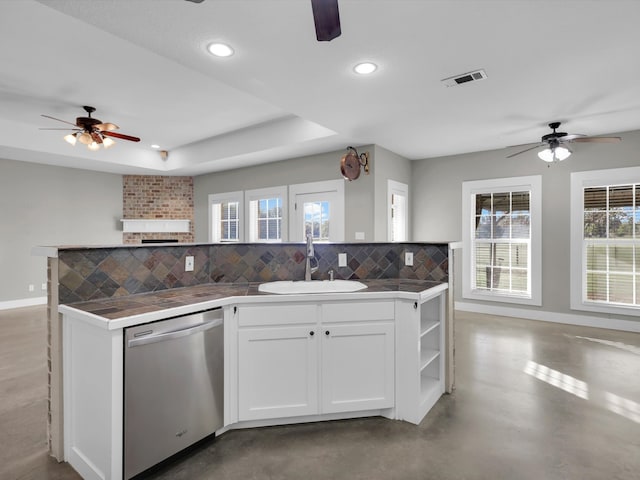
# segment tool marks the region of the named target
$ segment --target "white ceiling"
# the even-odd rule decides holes
[[[343,149],[348,145],[376,144],[412,160],[506,147],[538,141],[551,121],[563,121],[563,132],[602,135],[640,129],[640,0],[494,0],[339,0],[342,35],[329,43],[316,41],[310,0],[205,0],[200,4],[177,0],[0,0],[0,157],[117,173],[192,175]],[[45,114],[73,122],[83,114],[82,105],[96,106],[95,118],[120,125],[119,132],[143,138],[139,144],[118,140],[114,149],[91,152],[78,143],[74,148],[61,139],[65,132],[38,129],[65,125],[39,116]],[[480,68],[485,69],[489,79],[451,88],[443,86],[441,79]],[[236,55],[222,59],[210,56],[205,49],[210,41],[223,41],[233,46]],[[351,68],[361,60],[375,61],[380,69],[368,77],[357,76]],[[155,143],[170,152],[166,162],[149,146]],[[535,151],[524,154],[535,158]]]

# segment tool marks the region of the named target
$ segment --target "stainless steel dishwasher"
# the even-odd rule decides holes
[[[124,378],[124,478],[129,479],[211,434],[223,426],[223,311],[219,308],[132,327],[125,329]]]

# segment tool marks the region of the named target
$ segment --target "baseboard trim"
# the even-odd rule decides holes
[[[501,306],[480,304],[455,301],[455,310],[485,314],[489,314],[555,323],[559,323],[591,327],[626,331],[640,333],[640,321],[633,321],[600,317],[535,310]]]
[[[7,301],[0,301],[0,310],[5,310],[24,307],[34,306],[39,305],[43,305],[47,303],[47,297],[45,296],[43,297],[38,297],[22,299]]]

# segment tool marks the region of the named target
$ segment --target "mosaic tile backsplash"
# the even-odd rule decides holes
[[[81,301],[115,297],[216,282],[231,283],[262,282],[278,280],[303,280],[305,268],[305,246],[301,244],[252,244],[148,246],[101,248],[60,249],[58,256],[59,264],[59,303],[66,304]],[[329,271],[333,270],[337,279],[379,279],[394,278],[447,281],[448,263],[448,246],[444,244],[402,243],[359,243],[355,244],[315,244],[315,257],[319,267],[313,279],[329,279]],[[185,256],[194,256],[194,272],[184,272]],[[404,252],[413,252],[414,266],[404,266]],[[337,267],[338,253],[347,253],[347,267]]]

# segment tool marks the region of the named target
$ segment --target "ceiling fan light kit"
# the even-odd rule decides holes
[[[564,160],[570,156],[572,152],[567,148],[558,146],[551,148],[547,148],[539,152],[538,153],[538,157],[544,161],[550,163]]]
[[[70,122],[46,115],[41,116],[74,126],[73,131],[62,138],[74,147],[77,141],[87,146],[89,150],[94,151],[99,150],[101,145],[106,149],[116,145],[112,137],[135,142],[139,142],[140,138],[118,133],[111,131],[120,128],[112,123],[104,123],[100,120],[91,117],[91,115],[96,109],[90,106],[83,106],[84,109],[87,113],[88,117],[77,117],[75,124]]]
[[[553,130],[553,132],[542,136],[540,142],[523,150],[517,152],[507,156],[506,158],[510,158],[541,147],[546,147],[537,153],[538,157],[546,162],[551,163],[562,161],[569,157],[573,153],[566,145],[570,143],[612,143],[621,141],[621,137],[592,137],[581,134],[568,134],[565,132],[559,132],[555,131],[560,127],[561,122],[552,122],[547,125]]]

